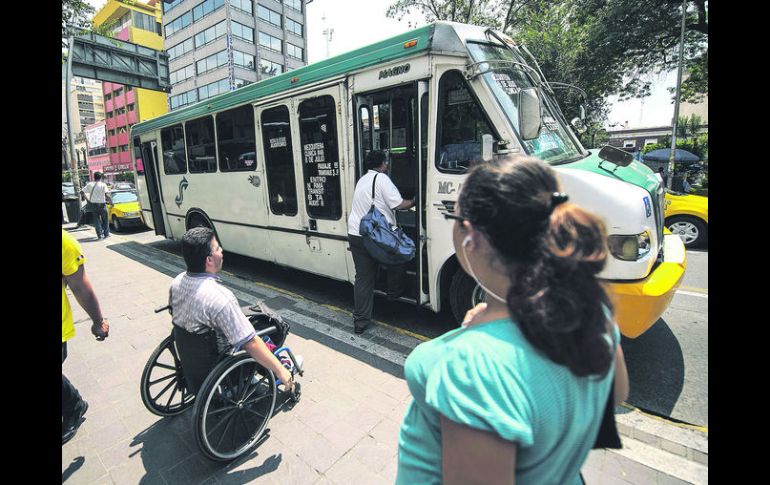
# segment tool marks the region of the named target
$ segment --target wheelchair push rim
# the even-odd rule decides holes
[[[161,342],[150,357],[142,374],[140,387],[142,400],[146,408],[154,414],[161,416],[172,416],[182,413],[194,404],[195,395],[188,391],[182,371],[181,365],[175,345],[173,336],[169,336]]]
[[[220,363],[207,377],[201,388],[195,411],[196,422],[195,431],[197,441],[204,454],[212,459],[222,461],[235,459],[249,451],[258,443],[275,408],[277,389],[275,378],[272,372],[263,368],[247,354],[241,354]]]

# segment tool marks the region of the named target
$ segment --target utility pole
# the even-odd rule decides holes
[[[680,42],[679,61],[677,79],[675,103],[675,108],[673,122],[671,150],[669,160],[667,183],[667,188],[670,190],[672,186],[675,163],[676,137],[680,100],[681,82],[683,66],[684,46],[685,24],[686,16],[687,0],[683,0],[682,5],[681,35]]]
[[[75,37],[71,34],[68,38],[68,46],[65,82],[65,107],[66,113],[67,135],[68,146],[66,150],[66,156],[71,175],[74,191],[77,196],[81,189],[79,175],[79,168],[77,165],[74,146],[74,140],[71,119],[71,99],[70,87],[72,76],[72,49]]]
[[[334,29],[324,28],[322,32],[325,38],[326,44],[326,58],[328,59],[330,55],[329,48],[330,43],[332,39],[332,34],[334,33]],[[325,22],[326,18],[324,13],[322,17],[322,26],[326,27],[325,26]]]

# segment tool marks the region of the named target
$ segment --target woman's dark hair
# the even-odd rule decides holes
[[[189,272],[198,273],[205,272],[205,266],[206,258],[211,254],[211,242],[215,236],[212,229],[205,227],[196,227],[187,231],[182,238],[182,254]]]
[[[598,217],[564,200],[554,170],[536,158],[515,156],[474,167],[469,173],[459,198],[460,211],[487,239],[503,260],[510,274],[511,286],[507,295],[507,303],[510,313],[530,343],[558,364],[566,366],[577,376],[605,375],[614,357],[605,336],[608,331],[608,320],[604,307],[611,311],[611,302],[595,275],[603,269],[607,257],[606,230]]]

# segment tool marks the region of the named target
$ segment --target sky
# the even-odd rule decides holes
[[[326,59],[327,43],[323,34],[323,29],[333,29],[331,40],[328,45],[329,56],[334,56],[387,38],[403,32],[411,27],[420,26],[426,24],[421,15],[412,15],[400,21],[386,17],[387,8],[396,0],[369,0],[361,1],[339,0],[314,0],[306,5],[307,21],[308,63]],[[676,81],[676,71],[666,74],[649,76],[654,83],[651,96],[641,99],[618,102],[616,97],[609,97],[611,107],[606,125],[618,124],[622,125],[627,123],[630,128],[636,128],[668,125],[673,117],[674,107],[666,88],[674,86]],[[86,0],[98,10],[107,0]]]

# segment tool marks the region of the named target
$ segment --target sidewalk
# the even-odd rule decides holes
[[[386,484],[395,482],[397,463],[397,442],[400,423],[411,398],[394,352],[373,333],[366,342],[343,329],[309,325],[312,318],[331,310],[315,305],[314,313],[299,314],[296,310],[315,304],[261,288],[251,292],[242,279],[225,282],[246,305],[255,302],[251,295],[270,296],[264,300],[291,322],[292,332],[286,343],[305,359],[305,376],[301,377],[302,399],[291,411],[277,413],[269,422],[269,437],[251,453],[232,463],[213,462],[203,457],[195,444],[191,412],[163,419],[148,412],[141,401],[139,389],[140,375],[152,351],[172,329],[168,312],[156,314],[152,310],[165,304],[170,281],[185,266],[180,257],[132,242],[116,233],[105,241],[96,241],[93,229],[71,231],[80,242],[87,259],[85,267],[111,326],[110,338],[98,343],[90,334],[90,320],[70,295],[77,334],[68,344],[68,356],[62,370],[91,405],[75,438],[62,447],[62,481],[71,484],[225,484],[229,483],[302,484]],[[621,450],[592,452],[582,471],[588,484],[641,483],[707,483],[707,436],[686,435],[633,413],[617,417],[625,448]]]

